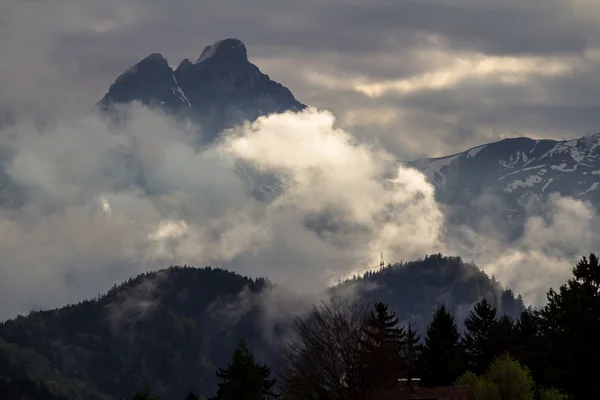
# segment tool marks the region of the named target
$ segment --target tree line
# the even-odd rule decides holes
[[[516,319],[502,315],[485,299],[478,302],[464,321],[464,331],[460,332],[454,317],[443,304],[436,310],[423,336],[410,326],[402,326],[394,312],[381,302],[372,307],[336,300],[316,306],[308,315],[295,318],[294,337],[280,346],[278,359],[273,363],[273,371],[266,365],[257,364],[243,340],[234,352],[230,365],[216,372],[221,381],[216,395],[208,400],[260,400],[274,398],[289,400],[358,400],[375,399],[398,386],[398,378],[420,378],[422,386],[469,385],[478,400],[551,400],[600,398],[600,381],[597,376],[600,345],[596,335],[600,334],[600,262],[593,253],[588,258],[583,257],[573,269],[573,276],[557,290],[550,289],[547,294],[547,304],[539,309],[527,309]],[[147,390],[136,394],[135,400],[153,399]],[[185,400],[199,400],[191,392]]]

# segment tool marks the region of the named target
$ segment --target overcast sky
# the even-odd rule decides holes
[[[306,0],[302,1],[260,0],[252,1],[230,0],[208,1],[182,0],[60,0],[28,1],[4,0],[0,6],[0,104],[27,109],[68,111],[90,105],[100,99],[117,75],[153,51],[162,53],[174,67],[184,58],[196,59],[206,45],[225,37],[237,37],[247,45],[250,59],[274,79],[289,87],[299,100],[307,104],[332,111],[340,123],[351,132],[378,141],[401,158],[442,155],[508,136],[524,135],[539,138],[570,138],[600,131],[600,102],[598,78],[600,70],[600,3],[589,0],[368,0]]]

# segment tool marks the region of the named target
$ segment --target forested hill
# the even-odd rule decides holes
[[[430,321],[432,315],[440,305],[444,305],[457,319],[462,330],[462,322],[472,309],[474,304],[483,298],[487,298],[491,305],[501,313],[517,318],[525,307],[521,295],[516,296],[510,289],[505,289],[494,277],[490,277],[474,264],[463,262],[460,257],[447,257],[440,254],[427,255],[421,260],[391,264],[380,270],[366,272],[363,276],[356,276],[344,282],[336,288],[332,288],[334,293],[348,285],[358,285],[358,291],[363,299],[373,302],[380,301],[390,305],[403,323],[410,323],[423,332]]]
[[[271,362],[275,354],[275,337],[284,332],[292,316],[279,316],[265,325],[264,301],[278,301],[272,296],[264,296],[262,301],[252,301],[275,287],[267,279],[251,279],[225,270],[210,268],[172,267],[165,270],[142,275],[110,290],[98,298],[52,311],[33,312],[25,318],[21,316],[0,325],[0,337],[11,346],[11,354],[0,355],[0,374],[6,374],[10,369],[24,371],[24,377],[46,389],[73,399],[92,399],[102,393],[115,399],[128,398],[140,388],[149,387],[163,400],[182,399],[190,389],[202,395],[213,395],[216,383],[215,369],[226,365],[233,350],[243,337],[260,360]],[[464,263],[458,258],[435,255],[418,261],[395,265],[346,282],[330,290],[348,292],[349,285],[366,300],[387,302],[400,318],[420,327],[428,323],[437,306],[442,303],[455,312],[459,321],[479,299],[486,297],[503,311],[513,315],[522,309],[522,303],[473,265]]]
[[[241,337],[248,338],[253,345],[261,346],[251,338],[261,338],[257,328],[253,326],[251,313],[241,318],[234,330],[228,333],[219,329],[210,305],[220,299],[226,304],[228,296],[235,296],[243,290],[259,293],[267,281],[250,279],[225,270],[208,268],[173,267],[165,270],[141,275],[117,287],[113,287],[108,293],[96,299],[50,311],[35,312],[6,322],[0,326],[0,337],[23,348],[35,350],[65,375],[85,381],[116,398],[128,398],[140,388],[148,386],[160,394],[162,399],[181,398],[191,388],[202,394],[212,390],[215,383],[214,374],[216,367],[225,363]]]

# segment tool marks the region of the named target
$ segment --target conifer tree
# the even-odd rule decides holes
[[[363,363],[364,379],[372,390],[380,389],[388,385],[393,385],[397,383],[397,379],[406,374],[406,364],[402,356],[402,352],[406,334],[404,328],[398,325],[398,319],[395,314],[388,309],[388,306],[382,303],[375,303],[375,312],[371,312],[370,316],[366,322],[366,326],[364,330],[363,349]]]
[[[499,318],[497,323],[496,328],[492,333],[492,338],[491,338],[494,343],[495,349],[495,355],[502,354],[508,352],[512,350],[515,344],[516,331],[515,322],[511,316],[505,315]]]
[[[402,353],[403,357],[406,362],[407,366],[408,374],[407,378],[416,378],[417,369],[417,365],[421,350],[420,339],[421,338],[417,331],[412,329],[411,325],[409,324],[406,331],[406,337],[403,344],[403,348]]]
[[[226,369],[219,369],[217,375],[222,381],[219,386],[216,396],[207,400],[261,400],[280,397],[272,391],[277,380],[268,379],[270,374],[270,369],[265,365],[260,365],[256,364],[253,356],[248,349],[246,343],[242,340],[235,351],[231,361]]]
[[[395,313],[389,310],[387,305],[380,302],[375,304],[375,312],[371,312],[370,318],[367,321],[367,329],[365,330],[368,340],[372,341],[379,344],[388,343],[398,346],[398,350],[405,339],[406,333],[403,327],[398,326],[398,319]]]
[[[531,369],[535,382],[542,382],[544,366],[543,368],[544,351],[539,334],[539,325],[538,320],[531,310],[523,310],[516,322],[514,329],[514,343],[511,352],[521,363]]]
[[[585,399],[600,398],[600,381],[598,377],[597,368],[592,367],[600,357],[600,341],[598,341],[598,332],[600,332],[600,263],[598,258],[592,253],[589,258],[584,257],[573,269],[573,277],[557,291],[551,289],[547,294],[548,304],[537,313],[541,336],[545,343],[546,365],[544,369],[546,374],[545,381],[546,386],[555,385],[571,394],[574,399]]]
[[[454,319],[445,306],[441,306],[435,313],[432,321],[427,329],[427,333],[419,361],[419,368],[423,384],[429,386],[445,386],[454,384],[455,380],[462,374],[461,359],[460,336]]]
[[[185,400],[200,400],[200,397],[192,392],[191,390],[185,398]]]
[[[462,339],[462,343],[465,349],[467,357],[469,370],[476,374],[480,374],[487,369],[498,353],[497,349],[496,336],[498,325],[498,321],[496,317],[497,310],[492,307],[486,298],[477,303],[467,319],[464,321],[465,331]]]

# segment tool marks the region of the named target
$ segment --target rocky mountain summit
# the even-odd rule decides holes
[[[159,107],[172,114],[180,116],[190,117],[214,135],[221,130],[246,120],[252,120],[260,116],[288,111],[300,111],[307,106],[297,101],[289,89],[274,81],[248,60],[246,46],[239,40],[231,38],[215,42],[204,49],[194,64],[188,59],[183,60],[175,70],[170,67],[166,59],[160,54],[154,53],[142,60],[118,77],[98,105],[106,110],[118,104],[139,101],[144,104]]]

